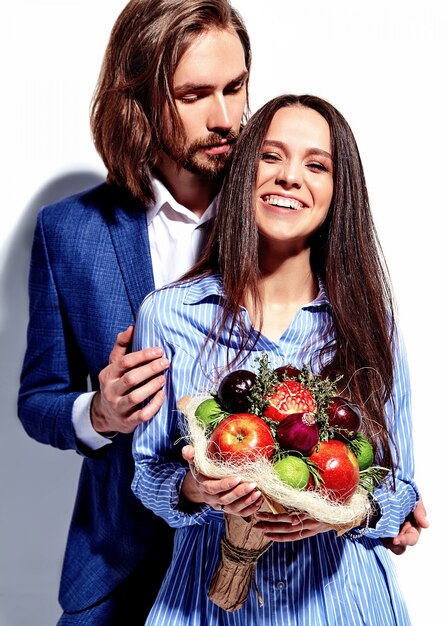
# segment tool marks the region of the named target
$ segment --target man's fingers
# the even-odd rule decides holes
[[[140,363],[140,359],[147,359],[143,353],[134,353],[138,356],[133,360],[131,369],[122,366],[124,359],[109,367],[115,370],[100,374],[101,389],[108,399],[112,401],[114,396],[117,403],[121,404],[123,413],[128,413],[140,403],[144,402],[161,389],[165,385],[166,380],[163,374],[169,366],[169,361],[165,358],[158,358],[148,363],[145,360]],[[136,360],[137,364],[133,365]]]
[[[131,325],[124,331],[118,333],[116,340],[109,357],[109,364],[110,364],[115,362],[125,355],[131,343],[133,334],[134,327]]]
[[[138,409],[131,413],[120,419],[120,428],[119,432],[124,432],[129,433],[133,432],[138,425],[149,421],[154,417],[161,407],[165,399],[165,394],[163,390],[161,390],[154,395],[149,404],[142,409]]]
[[[169,366],[169,361],[162,357],[162,349],[158,347],[154,347],[139,351],[129,353],[116,360],[108,367],[113,369],[112,378],[124,378],[127,387],[132,387],[137,381],[133,378],[133,371],[140,382],[146,378],[149,378],[162,372]]]
[[[160,409],[164,401],[166,396],[164,391],[161,389],[153,395],[153,396],[150,402],[144,406],[144,407],[140,412],[139,419],[139,423],[147,422],[153,418],[157,413]]]
[[[145,378],[140,382],[138,377],[133,375],[132,378],[136,382],[128,383],[123,389],[120,384],[119,394],[121,397],[119,401],[120,410],[124,414],[131,414],[136,408],[140,409],[142,403],[151,398],[159,391],[163,388],[166,383],[166,379],[163,375],[152,378],[146,382]],[[151,411],[156,407],[152,407],[147,410],[149,417],[153,416]]]

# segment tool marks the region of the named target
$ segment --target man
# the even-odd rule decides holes
[[[155,349],[125,356],[133,329],[121,333],[114,348],[116,333],[133,324],[140,302],[147,292],[178,277],[193,264],[214,211],[222,173],[245,113],[251,55],[249,39],[241,19],[225,0],[132,0],[125,8],[113,28],[92,109],[92,127],[95,143],[109,171],[108,183],[43,209],[38,217],[30,273],[30,325],[19,400],[19,416],[30,436],[61,449],[73,449],[84,456],[76,503],[68,539],[60,589],[60,602],[64,610],[59,624],[143,624],[171,556],[171,530],[144,508],[129,489],[133,478],[132,433],[137,423],[152,418],[163,398],[163,372],[168,364]],[[152,395],[154,400],[142,410],[140,402]],[[86,393],[88,378],[93,390],[101,389],[101,393]]]
[[[60,601],[64,610],[59,625],[143,624],[170,558],[171,531],[140,504],[129,489],[133,478],[132,433],[138,423],[152,419],[163,401],[164,371],[169,365],[157,348],[128,354],[137,310],[147,292],[179,277],[194,262],[214,212],[223,169],[245,113],[251,54],[248,36],[240,17],[225,0],[131,0],[113,27],[92,109],[92,127],[95,144],[108,170],[108,183],[43,209],[37,221],[30,276],[30,325],[19,400],[19,416],[30,436],[61,449],[73,449],[84,456],[76,503],[68,539],[60,589]],[[141,409],[141,403],[150,396],[152,401]],[[93,391],[87,393],[87,379]]]

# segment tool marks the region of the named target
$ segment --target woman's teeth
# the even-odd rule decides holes
[[[273,206],[278,206],[286,208],[293,210],[296,210],[300,208],[303,208],[303,204],[296,200],[295,199],[278,196],[271,196],[265,196],[265,202]]]

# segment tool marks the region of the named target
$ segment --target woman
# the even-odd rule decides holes
[[[395,330],[391,293],[370,212],[361,162],[352,132],[343,117],[329,103],[312,96],[281,96],[266,104],[247,124],[234,152],[215,227],[202,258],[182,282],[147,297],[141,309],[136,330],[137,348],[161,344],[171,365],[166,388],[167,400],[155,420],[137,429],[134,442],[136,469],[133,490],[143,503],[177,529],[173,561],[146,624],[218,624],[263,625],[286,624],[343,626],[409,624],[409,617],[399,592],[390,558],[378,537],[396,535],[407,514],[414,508],[418,493],[413,481],[409,387],[406,360]],[[304,515],[295,516],[258,513],[263,499],[255,484],[242,482],[236,477],[215,480],[194,473],[182,460],[178,426],[182,427],[175,403],[180,397],[210,390],[228,370],[240,368],[255,369],[255,358],[267,351],[272,366],[308,364],[314,372],[333,377],[343,374],[343,393],[360,405],[364,414],[363,431],[375,444],[376,463],[393,469],[387,483],[374,491],[375,516],[347,536],[338,537],[328,526]],[[241,610],[228,614],[206,598],[219,557],[219,544],[223,529],[222,507],[229,513],[246,516],[257,512],[257,526],[274,543],[256,564],[256,585],[264,603],[261,608],[254,588]],[[191,462],[193,453],[187,447],[183,456]]]

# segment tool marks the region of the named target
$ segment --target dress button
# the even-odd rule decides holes
[[[276,585],[278,590],[282,590],[284,589],[286,585],[285,582],[281,581],[278,581]]]

